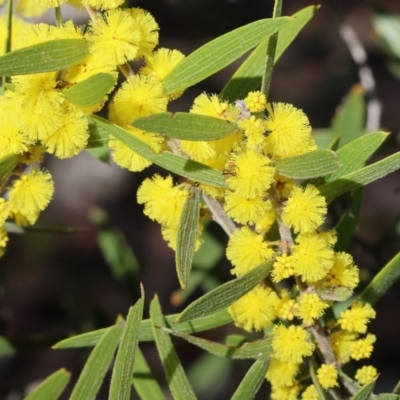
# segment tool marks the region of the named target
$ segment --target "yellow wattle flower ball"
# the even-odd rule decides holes
[[[255,113],[264,111],[266,107],[267,103],[266,97],[265,94],[264,94],[259,91],[253,91],[248,93],[248,94],[244,100],[246,106],[249,111]]]
[[[356,371],[355,378],[361,385],[364,385],[370,382],[376,378],[378,374],[376,368],[370,365],[368,365],[361,368],[360,368]]]
[[[370,319],[376,318],[376,313],[373,309],[370,304],[357,301],[352,305],[351,309],[346,310],[340,314],[338,322],[341,326],[341,328],[350,332],[365,333],[368,327],[366,326]]]
[[[376,336],[372,334],[368,334],[364,339],[360,339],[354,342],[351,347],[351,357],[355,360],[359,360],[364,358],[368,358],[371,356],[373,349],[373,344],[374,344],[376,340]]]
[[[317,378],[322,388],[327,389],[337,386],[339,386],[337,381],[338,377],[338,372],[334,365],[330,364],[323,364],[317,371]]]
[[[274,386],[293,386],[296,382],[295,376],[296,376],[300,369],[300,365],[295,363],[289,363],[283,362],[276,358],[272,358],[266,374],[266,379]]]

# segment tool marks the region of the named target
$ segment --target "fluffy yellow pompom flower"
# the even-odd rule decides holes
[[[280,319],[284,319],[289,321],[293,320],[295,315],[297,311],[297,304],[295,300],[290,298],[290,294],[287,290],[283,290],[282,289],[280,302],[278,306],[277,313]]]
[[[190,111],[192,113],[211,116],[218,118],[223,118],[231,121],[235,121],[238,114],[238,110],[227,102],[220,99],[217,95],[213,95],[209,96],[205,93],[202,93],[195,99],[192,107]]]
[[[254,150],[258,148],[263,148],[266,138],[264,134],[265,132],[265,126],[263,120],[252,115],[249,119],[245,119],[238,121],[238,127],[244,131],[247,140],[246,145],[248,149],[252,149]]]
[[[189,190],[173,186],[173,181],[171,176],[164,178],[157,174],[152,177],[152,179],[148,178],[144,180],[137,193],[137,200],[139,204],[145,204],[144,213],[146,215],[151,219],[168,226],[176,226],[179,222],[184,203],[189,193]]]
[[[272,341],[273,356],[281,361],[289,363],[301,363],[304,357],[312,355],[315,346],[307,340],[308,338],[308,332],[299,326],[291,325],[287,327],[280,325],[273,328]]]
[[[338,386],[338,380],[337,382],[338,374],[338,373],[334,365],[329,364],[323,364],[317,371],[317,378],[322,388],[326,389]]]
[[[241,196],[235,192],[229,191],[225,191],[225,199],[224,208],[229,216],[237,222],[243,224],[254,224],[264,216],[268,211],[271,207],[270,203],[266,201],[261,197],[257,197],[249,199]]]
[[[265,94],[264,94],[259,91],[252,91],[254,92],[249,92],[245,99],[244,100],[246,106],[249,111],[255,113],[264,111],[266,107],[267,103],[266,97]]]
[[[101,10],[106,10],[113,9],[123,4],[124,0],[80,0],[82,4],[82,5],[87,6],[93,7],[93,8]]]
[[[274,400],[296,400],[298,399],[298,395],[301,389],[301,385],[294,385],[290,387],[282,386],[272,386],[271,399]]]
[[[300,110],[290,104],[280,103],[273,103],[271,113],[265,122],[266,130],[270,132],[266,141],[266,152],[271,153],[275,159],[281,159],[305,153],[316,149],[317,147],[311,135],[311,128],[307,116]]]
[[[321,300],[321,299],[315,292],[310,294],[303,294],[298,303],[298,307],[296,315],[303,320],[306,325],[312,325],[314,321],[322,316],[325,309],[329,307],[327,303]]]
[[[243,227],[236,230],[230,237],[226,251],[227,257],[235,267],[230,271],[237,276],[241,276],[268,259],[274,254],[273,250],[268,246],[268,243],[263,240],[263,236],[255,233],[249,227]]]
[[[148,116],[155,113],[166,111],[168,99],[164,94],[162,84],[156,78],[149,76],[135,75],[128,78],[121,87],[116,94],[110,105],[110,111],[109,116],[112,121],[122,125],[128,125],[136,118]]]
[[[4,198],[0,197],[0,226],[2,226],[9,215],[9,208]]]
[[[367,324],[371,318],[372,319],[376,317],[376,313],[373,309],[370,304],[357,301],[352,305],[351,309],[346,310],[340,314],[340,318],[338,319],[338,323],[340,324],[342,329],[352,332],[365,333],[367,329]]]
[[[276,307],[279,302],[279,299],[275,292],[268,288],[261,285],[259,285],[246,294],[230,306],[228,310],[234,321],[235,325],[249,332],[262,330],[271,325],[276,316]]]
[[[27,217],[29,221],[36,220],[37,215],[40,211],[44,210],[52,198],[54,190],[54,185],[50,172],[33,169],[30,173],[22,175],[19,179],[15,181],[12,188],[9,193],[9,203],[12,210],[20,213]]]
[[[303,391],[301,399],[304,400],[319,400],[319,396],[317,391],[314,385],[310,385]]]
[[[317,227],[323,223],[327,212],[326,201],[324,197],[320,195],[318,189],[314,186],[309,184],[304,189],[298,186],[293,187],[282,214],[282,220],[287,226],[292,227],[295,233],[309,233],[315,231]]]
[[[303,281],[314,282],[325,277],[333,264],[334,252],[327,243],[316,234],[301,234],[296,239],[297,244],[293,248],[293,253],[292,255],[295,274],[299,275]]]
[[[347,363],[350,359],[351,350],[354,343],[357,338],[356,334],[345,331],[337,331],[332,333],[331,332],[330,340],[335,357],[339,362],[343,364]]]
[[[140,71],[141,74],[155,76],[158,80],[163,81],[164,79],[175,66],[182,60],[183,60],[184,56],[180,51],[176,50],[172,50],[165,48],[160,48],[150,54],[146,58],[146,64]]]
[[[146,56],[144,57],[150,56],[152,52],[158,43],[159,35],[158,31],[159,27],[153,16],[147,11],[140,8],[134,7],[136,8],[125,9],[124,11],[128,13],[132,18],[136,26],[140,30],[141,36],[138,52],[137,56],[139,57]]]
[[[63,106],[63,114],[61,120],[61,126],[53,133],[41,141],[42,143],[47,148],[48,152],[53,154],[60,158],[69,158],[76,155],[84,149],[89,138],[88,127],[88,122],[84,113],[72,105],[65,102]]]
[[[353,289],[358,285],[359,281],[359,273],[358,269],[354,264],[352,256],[349,253],[339,252],[335,254],[334,259],[334,263],[331,269],[328,273],[323,282],[322,285],[327,286],[343,286],[348,288]]]
[[[272,184],[275,171],[275,167],[271,166],[271,162],[269,158],[253,150],[250,150],[243,153],[235,153],[228,162],[226,167],[228,174],[226,180],[230,188],[239,195],[248,198],[262,197]]]
[[[113,9],[108,11],[105,15],[100,15],[94,18],[90,23],[90,34],[87,39],[91,42],[91,52],[95,54],[106,62],[116,65],[121,65],[136,58],[138,53],[141,36],[140,29],[136,26],[132,17],[126,12],[120,9]]]
[[[370,382],[375,379],[378,374],[376,368],[370,365],[366,366],[364,366],[356,371],[355,379],[362,385],[364,385]]]
[[[277,359],[272,358],[268,370],[266,374],[266,379],[274,386],[292,386],[296,383],[295,376],[299,372],[300,366],[299,364],[283,362]]]
[[[112,157],[116,164],[131,171],[136,172],[141,171],[152,164],[148,159],[143,157],[124,144],[124,143],[116,139],[110,139],[109,144],[111,151]],[[161,135],[145,132],[132,127],[127,127],[126,130],[130,132],[132,136],[133,136],[145,143],[150,147],[153,152],[157,153],[161,151],[164,140]]]
[[[374,344],[376,340],[376,336],[372,334],[368,334],[364,339],[360,339],[354,342],[351,347],[351,357],[355,360],[359,360],[364,358],[368,358],[370,357],[373,350],[373,344]]]
[[[294,274],[294,258],[291,256],[284,253],[280,256],[277,257],[273,265],[272,278],[273,282],[278,282],[291,276]]]

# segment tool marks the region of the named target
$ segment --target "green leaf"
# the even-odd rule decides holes
[[[98,147],[94,148],[87,148],[86,151],[94,158],[104,163],[109,164],[110,160],[110,156],[109,151],[107,147]]]
[[[332,127],[333,135],[340,135],[340,142],[339,146],[341,147],[356,139],[364,133],[364,116],[365,112],[364,97],[364,91],[361,85],[355,85],[351,90],[343,105],[340,107],[339,111],[333,120]]]
[[[376,31],[380,38],[384,40],[385,43],[395,57],[400,58],[400,45],[398,39],[400,36],[400,19],[397,15],[383,14],[377,14],[373,19],[373,24]]]
[[[400,277],[400,253],[398,253],[384,266],[368,285],[364,290],[360,296],[360,298],[362,301],[370,303],[371,305],[375,304]]]
[[[159,328],[166,326],[163,314],[157,296],[152,301],[150,307],[150,316],[153,327],[153,331],[156,344],[166,377],[169,386],[173,395],[174,399],[186,399],[184,400],[197,399],[188,380],[174,348],[171,340],[168,334]]]
[[[226,308],[243,296],[263,280],[268,274],[272,266],[273,260],[271,259],[261,264],[244,275],[238,278],[232,280],[224,284],[209,292],[190,304],[177,318],[175,322],[180,322],[189,321],[195,318],[212,314]]]
[[[181,338],[203,349],[210,353],[220,357],[236,359],[265,359],[269,358],[272,351],[271,342],[271,338],[269,337],[251,342],[247,342],[240,346],[230,346],[189,335],[184,334],[168,328],[163,328],[164,331]]]
[[[83,39],[58,39],[44,42],[14,51],[12,51],[0,57],[0,76],[6,76],[23,75],[63,70],[79,63],[89,56],[89,43]]]
[[[181,140],[200,141],[218,140],[236,132],[238,128],[236,124],[226,120],[205,115],[181,112],[173,113],[166,112],[164,113],[159,113],[136,119],[130,124],[136,128],[149,132],[157,133]]]
[[[400,400],[400,396],[392,393],[387,393],[385,394],[379,394],[378,396],[374,396],[378,399],[381,400]]]
[[[166,399],[157,381],[153,376],[149,366],[148,365],[145,358],[139,348],[137,348],[136,357],[134,365],[133,381],[133,385],[140,399],[145,400],[164,400]]]
[[[353,292],[350,288],[342,286],[334,286],[329,288],[317,289],[316,292],[323,300],[335,301],[339,301],[341,302],[346,300],[350,298],[353,293]]]
[[[179,224],[176,247],[175,258],[177,272],[180,285],[183,289],[186,288],[189,278],[194,255],[198,230],[200,205],[200,192],[198,188],[192,187],[189,195],[185,201],[182,212]]]
[[[5,156],[0,159],[0,180],[4,177],[16,167],[22,156],[18,155],[11,154],[6,156]]]
[[[317,150],[297,156],[288,158],[281,160],[276,163],[276,169],[279,174],[294,179],[308,179],[325,176],[339,169],[340,165],[336,153],[330,150]]]
[[[355,232],[358,222],[361,211],[363,192],[363,188],[359,188],[351,192],[352,201],[351,208],[344,213],[342,215],[338,223],[336,224],[335,229],[337,233],[337,241],[334,247],[335,251],[346,251]]]
[[[111,379],[109,400],[129,400],[130,398],[134,365],[138,344],[139,329],[143,313],[144,296],[143,287],[142,290],[141,297],[133,307],[130,307],[126,321],[125,328],[123,332],[120,345],[118,349]]]
[[[260,86],[264,69],[268,43],[268,38],[261,42],[258,46],[242,64],[234,74],[230,80],[223,89],[220,96],[230,102],[232,102],[238,99],[243,99],[247,96],[248,92],[256,89]],[[277,46],[275,54],[275,64],[286,49],[313,16],[320,6],[309,6],[293,15],[293,17],[288,24],[281,28],[279,32]]]
[[[171,94],[189,87],[203,80],[224,68],[239,58],[249,50],[254,47],[289,23],[291,19],[287,17],[271,19],[264,19],[246,25],[219,37],[209,42],[182,60],[166,77],[164,81],[164,86],[167,94]]]
[[[208,184],[219,187],[228,187],[222,172],[205,165],[168,152],[163,152],[159,154],[154,153],[148,145],[142,141],[138,139],[122,128],[98,116],[90,117],[101,127],[106,130],[117,139],[121,141],[131,149],[155,164],[161,166],[167,170],[192,180]]]
[[[116,82],[114,76],[108,73],[100,73],[93,75],[83,81],[76,84],[68,88],[63,89],[62,92],[69,102],[79,107],[91,107],[97,104],[104,98],[114,86]]]
[[[93,122],[88,117],[89,123],[89,135],[88,144],[87,142],[86,148],[97,148],[99,147],[108,146],[109,140],[109,135],[108,131],[104,129],[100,126],[97,124]]]
[[[42,399],[51,400],[57,400],[65,388],[69,381],[70,377],[70,373],[63,368],[52,374],[47,378],[27,396],[26,396],[24,400],[44,400]]]
[[[165,317],[167,326],[172,327],[177,331],[190,334],[205,331],[225,325],[232,322],[232,318],[226,310],[223,310],[218,313],[213,314],[212,317],[208,316],[198,318],[191,321],[177,324],[172,324],[180,314],[173,314]],[[68,338],[61,341],[52,346],[53,349],[61,349],[87,347],[91,347],[97,344],[108,328],[104,328],[90,332],[89,332]],[[144,342],[154,341],[154,337],[150,320],[146,319],[141,322],[139,334],[139,341]]]
[[[10,341],[3,336],[0,336],[0,358],[2,357],[14,355],[16,352],[15,348],[14,347]]]
[[[363,386],[354,396],[352,399],[353,400],[368,400],[372,397],[372,393],[376,382],[376,379],[372,381]]]
[[[270,360],[257,360],[252,366],[246,374],[244,378],[241,382],[239,386],[231,398],[231,400],[242,400],[244,399],[249,400],[254,399],[261,386],[265,379],[266,374],[269,366]]]
[[[342,164],[342,167],[333,173],[325,179],[328,182],[335,180],[352,172],[363,167],[369,158],[380,146],[390,133],[383,132],[375,132],[373,133],[366,134],[341,147],[337,152],[338,161]]]
[[[91,353],[72,392],[71,395],[70,400],[90,400],[95,399],[107,371],[110,365],[121,336],[124,330],[125,323],[119,323],[107,329]]]
[[[380,161],[368,166],[348,174],[335,181],[327,183],[319,187],[321,194],[326,197],[328,204],[336,197],[344,193],[351,191],[375,181],[399,169],[400,167],[400,152],[398,152]]]

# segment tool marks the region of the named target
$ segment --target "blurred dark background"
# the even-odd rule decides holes
[[[146,293],[146,314],[151,299],[157,292],[165,314],[179,312],[183,306],[176,306],[170,295],[179,288],[174,268],[174,255],[161,238],[159,225],[147,219],[135,199],[137,189],[144,178],[160,171],[154,166],[139,174],[130,173],[100,162],[86,152],[70,160],[46,159],[46,166],[54,176],[56,187],[55,197],[36,225],[42,228],[84,228],[84,232],[58,233],[33,232],[11,235],[7,254],[0,260],[0,335],[6,337],[18,351],[16,355],[0,358],[0,400],[20,400],[28,386],[62,367],[72,372],[75,382],[90,350],[51,350],[49,346],[70,335],[109,326],[136,301],[139,281],[143,282]],[[378,97],[383,107],[381,127],[392,134],[374,160],[398,151],[397,136],[400,126],[400,82],[387,69],[388,56],[378,45],[372,22],[374,12],[384,12],[400,15],[400,2],[388,0],[322,1],[321,8],[280,60],[274,70],[270,100],[289,102],[306,112],[314,129],[328,127],[337,109],[353,85],[359,82],[358,70],[339,34],[339,26],[345,22],[353,27],[368,54],[368,63],[375,77]],[[271,15],[274,2],[255,0],[148,0],[131,2],[132,6],[142,7],[150,11],[160,25],[160,46],[179,49],[186,55],[208,41],[237,27]],[[394,173],[367,187],[357,234],[349,249],[361,269],[365,285],[400,249],[398,225],[400,210],[400,173]],[[400,377],[400,318],[400,287],[396,284],[376,306],[377,316],[369,330],[379,337],[371,362],[382,373],[376,390],[390,392]],[[129,256],[131,271],[122,278],[106,263],[98,243],[99,228],[93,222],[93,218],[99,218],[100,209],[104,212],[103,231],[122,233],[135,254]],[[224,377],[221,371],[202,386],[200,399],[230,398],[249,365],[236,361],[223,367],[233,375]],[[195,97],[202,92],[218,93],[238,66],[238,62],[194,88],[188,90],[183,97],[171,105],[170,110],[187,111]],[[181,341],[175,341],[183,363],[189,372],[202,353],[198,349]],[[144,345],[143,349],[156,377],[165,382],[154,345]],[[313,3],[305,0],[285,0],[283,14],[289,15]],[[229,278],[229,263],[222,257],[213,273],[221,282]],[[210,224],[209,235],[225,244],[226,238],[218,226]],[[213,340],[221,340],[231,328],[224,328],[202,335]],[[107,387],[103,387],[99,399],[107,398]],[[200,295],[201,291],[196,289],[189,299]]]

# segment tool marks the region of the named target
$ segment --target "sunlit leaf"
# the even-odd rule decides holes
[[[272,267],[273,260],[271,259],[263,263],[242,276],[226,283],[209,292],[190,304],[178,317],[176,321],[181,322],[188,321],[203,316],[209,315],[226,308],[236,301],[262,281],[267,275]]]
[[[32,74],[46,72],[63,70],[77,64],[85,59],[89,56],[89,43],[83,39],[58,39],[44,42],[10,52],[0,57],[0,76],[8,76]]]
[[[0,180],[4,177],[15,168],[22,156],[18,155],[11,154],[6,156],[5,156],[0,159]]]
[[[289,23],[291,19],[288,17],[282,17],[273,19],[264,19],[246,25],[221,36],[209,42],[185,58],[168,74],[163,83],[167,94],[171,94],[194,85],[212,75],[230,64],[251,49]]]
[[[69,381],[70,377],[70,373],[64,369],[60,369],[52,374],[47,378],[27,396],[26,396],[24,400],[57,400],[61,394],[64,390]]]
[[[205,165],[165,151],[158,154],[154,153],[148,145],[132,135],[127,131],[120,127],[98,116],[92,116],[93,121],[131,149],[145,158],[169,171],[193,180],[219,187],[227,187],[224,177],[222,172]]]
[[[365,385],[356,393],[352,399],[353,400],[368,400],[371,398],[374,387],[375,386],[376,380],[373,380]]]
[[[150,317],[152,322],[154,335],[157,348],[159,354],[169,387],[175,399],[186,399],[184,400],[197,399],[190,384],[187,378],[184,370],[176,353],[169,335],[160,328],[165,327],[165,322],[157,296],[152,301],[150,307]]]
[[[71,87],[63,89],[62,92],[69,102],[79,107],[92,107],[103,99],[115,85],[115,80],[114,76],[108,73],[99,73],[94,75],[93,75],[83,81],[78,83]]]
[[[173,114],[166,112],[151,115],[147,117],[138,118],[131,123],[132,126],[145,131],[162,134],[172,138],[183,140],[198,141],[204,141],[217,140],[225,137],[237,131],[238,127],[235,123],[227,121],[223,119],[200,114],[179,112]]]

